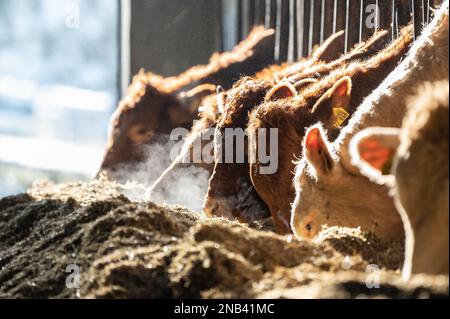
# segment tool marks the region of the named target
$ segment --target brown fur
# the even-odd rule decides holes
[[[248,122],[248,113],[262,102],[260,92],[268,92],[265,97],[277,95],[275,91],[280,87],[286,85],[290,86],[290,91],[295,94],[295,90],[300,89],[311,82],[297,83],[295,88],[290,84],[281,82],[283,77],[294,74],[301,74],[305,70],[323,62],[319,60],[323,57],[330,59],[343,53],[343,45],[344,33],[340,32],[330,37],[321,47],[317,47],[312,57],[291,65],[286,64],[270,67],[257,74],[256,78],[261,81],[258,89],[251,91],[251,79],[243,79],[244,88],[238,86],[234,100],[232,93],[227,101],[227,110],[222,116],[216,130],[223,132],[225,128],[245,128]],[[267,208],[253,188],[248,172],[249,166],[247,152],[244,164],[232,164],[216,163],[209,184],[208,192],[204,204],[204,213],[209,216],[213,215],[239,219],[247,222],[257,219],[266,212]],[[305,79],[306,77],[297,76],[297,80]],[[243,200],[241,193],[246,193]],[[241,104],[242,98],[247,101]],[[342,46],[342,50],[336,49]]]
[[[371,96],[367,98],[333,144],[329,142],[324,132],[320,132],[321,149],[330,162],[331,169],[324,174],[316,170],[310,159],[303,157],[297,167],[295,180],[296,196],[292,211],[292,227],[298,237],[313,237],[323,225],[334,226],[360,226],[366,231],[370,231],[383,239],[401,238],[404,234],[402,224],[392,199],[388,194],[388,187],[373,182],[361,174],[357,168],[351,164],[348,152],[349,142],[356,133],[369,126],[400,127],[406,108],[406,97],[411,95],[422,81],[448,79],[448,1],[446,1],[446,13],[442,11],[416,42],[407,57]],[[313,127],[309,132],[319,128]]]
[[[190,128],[197,115],[197,109],[202,99],[215,91],[215,85],[220,85],[227,89],[243,74],[251,75],[273,62],[271,51],[273,45],[274,35],[274,30],[266,30],[262,27],[256,27],[246,40],[241,43],[230,52],[213,55],[208,65],[196,66],[175,77],[164,78],[155,74],[140,72],[134,77],[126,96],[120,103],[111,120],[109,138],[100,170],[113,171],[120,165],[139,162],[144,159],[141,149],[142,145],[155,142],[162,135],[167,135],[176,127]]]
[[[396,181],[395,193],[397,208],[399,204],[406,212],[414,234],[414,248],[412,264],[412,273],[448,274],[449,270],[449,148],[449,85],[448,80],[431,85],[427,85],[419,91],[419,95],[412,100],[410,113],[404,122],[400,140],[401,144],[397,156],[394,162],[394,173]]]
[[[210,179],[207,193],[204,205],[204,213],[208,216],[224,216],[232,219],[237,218],[245,222],[249,222],[267,214],[267,209],[264,204],[254,190],[249,179],[247,170],[248,164],[231,164],[221,163],[216,159],[213,173]],[[250,78],[242,78],[228,94],[227,101],[227,107],[216,128],[216,132],[224,132],[226,128],[244,128],[248,120],[248,115],[251,110],[258,105],[263,102],[267,93],[272,86],[270,82],[262,80],[258,80]],[[221,141],[215,140],[216,144]]]

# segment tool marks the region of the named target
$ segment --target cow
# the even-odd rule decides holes
[[[412,39],[412,28],[408,27],[402,30],[402,35],[374,56],[363,61],[354,61],[342,64],[329,74],[300,91],[297,97],[266,103],[257,108],[251,115],[248,127],[249,136],[257,139],[258,132],[278,128],[278,169],[275,173],[267,174],[260,173],[263,166],[257,160],[252,162],[250,166],[250,173],[252,182],[259,195],[269,207],[278,231],[283,234],[292,233],[291,226],[291,205],[294,200],[296,192],[291,182],[294,178],[295,162],[302,154],[301,147],[306,128],[318,122],[322,122],[329,131],[330,139],[336,139],[342,127],[346,126],[350,117],[357,109],[366,96],[370,94],[389,74],[406,54]],[[255,140],[256,149],[260,147],[259,142]]]
[[[207,136],[217,124],[220,117],[233,102],[231,98],[229,103],[227,97],[235,96],[239,91],[238,87],[243,81],[238,81],[236,85],[231,89],[229,93],[221,87],[218,88],[217,94],[211,95],[204,99],[199,108],[199,121],[196,122],[181,148],[180,152],[172,163],[150,187],[148,197],[155,200],[169,196],[173,189],[177,189],[175,186],[180,175],[183,170],[187,172],[191,167],[199,167],[205,170],[211,175],[214,168],[214,163],[203,161],[203,157],[194,159],[194,145],[201,145],[197,152],[203,153],[203,149],[212,143],[214,138],[213,136]],[[315,49],[310,59],[303,59],[293,64],[285,63],[278,65],[273,65],[257,73],[254,77],[258,80],[264,80],[271,83],[273,87],[269,95],[280,91],[289,85],[293,91],[315,80],[311,79],[305,81],[300,80],[290,85],[282,78],[292,75],[316,64],[322,64],[326,62],[332,62],[332,59],[338,58],[344,51],[345,32],[341,31],[333,35],[321,45]],[[360,47],[358,52],[368,52],[373,48],[366,48]]]
[[[363,129],[374,126],[400,128],[406,111],[406,97],[413,95],[419,84],[428,81],[448,80],[448,50],[448,0],[446,0],[429,25],[415,42],[406,58],[362,104],[335,141],[330,141],[321,125],[315,125],[307,130],[303,143],[303,156],[296,165],[294,182],[296,193],[291,215],[291,227],[298,238],[313,239],[325,225],[330,226],[359,227],[383,240],[401,240],[405,235],[402,221],[389,194],[389,186],[375,183],[365,176],[360,171],[351,161],[349,154],[349,144],[354,135]]]
[[[225,217],[231,219],[238,219],[243,222],[249,223],[257,219],[268,215],[268,209],[256,193],[248,177],[247,164],[246,140],[243,134],[245,126],[248,120],[248,114],[255,107],[263,102],[268,92],[274,86],[271,82],[248,77],[241,79],[227,95],[227,105],[216,127],[214,139],[214,169],[208,184],[208,190],[205,199],[203,209],[204,214],[209,217],[216,216]],[[234,149],[234,139],[230,141],[225,141],[227,130],[237,132],[236,141],[236,147],[241,144],[243,155],[242,162],[231,165],[225,161],[226,149]],[[226,176],[241,176],[239,180],[230,179]],[[231,153],[235,156],[236,152]]]
[[[310,84],[318,81],[314,78],[309,78],[312,68],[319,64],[322,74],[339,66],[335,61],[327,61],[331,64],[326,68],[322,57],[338,57],[344,53],[344,46],[342,40],[344,33],[340,32],[331,37],[321,46],[316,49],[310,59],[305,59],[291,66],[276,70],[272,67],[257,75],[257,81],[262,79],[266,81],[262,86],[266,87],[262,90],[247,91],[253,95],[253,103],[243,103],[239,99],[235,101],[229,99],[221,121],[216,128],[216,146],[221,143],[227,129],[245,129],[248,121],[248,113],[261,103],[266,101],[282,99],[287,96],[292,97],[297,95],[297,91]],[[249,168],[247,148],[247,137],[244,133],[244,154],[242,163],[227,163],[216,160],[214,170],[209,181],[208,191],[205,198],[203,211],[206,216],[220,216],[247,222],[260,218],[257,216],[266,216],[267,207],[256,193],[249,175]],[[338,60],[343,63],[354,58],[368,55],[376,49],[372,46],[380,45],[381,41],[386,41],[386,33],[381,33],[363,45],[359,46]],[[247,101],[251,101],[251,96],[247,95],[245,86],[238,91]],[[342,50],[335,52],[336,48],[342,46]],[[260,93],[266,92],[262,101]],[[302,77],[302,72],[309,76]],[[286,79],[279,79],[282,75]],[[253,81],[250,78],[248,84]],[[271,80],[269,75],[274,76]],[[249,85],[255,87],[254,83]]]
[[[406,233],[406,244],[407,250],[405,262],[405,279],[409,278],[410,273],[449,274],[449,121],[449,81],[426,82],[419,90],[417,96],[408,99],[408,112],[401,129],[380,127],[366,129],[357,134],[352,140],[350,148],[353,163],[360,168],[362,173],[378,183],[391,186],[395,205],[402,219]]]
[[[203,98],[214,93],[218,84],[227,90],[242,75],[252,75],[265,67],[274,63],[273,51],[274,39],[274,33],[272,29],[267,30],[262,27],[256,27],[245,40],[238,45],[231,51],[213,55],[207,65],[196,66],[177,76],[165,78],[142,70],[134,77],[126,95],[119,104],[111,119],[108,140],[100,170],[109,173],[110,177],[114,178],[114,171],[125,165],[138,163],[145,160],[146,156],[142,146],[157,142],[165,142],[164,136],[168,136],[173,129],[179,127],[190,128],[197,117],[198,107]]]

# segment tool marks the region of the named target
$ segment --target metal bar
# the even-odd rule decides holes
[[[120,2],[119,10],[120,14],[120,42],[119,57],[120,61],[119,70],[119,84],[120,88],[118,94],[120,100],[124,95],[131,80],[131,13],[131,0],[119,0]]]
[[[252,21],[251,23],[250,18],[250,0],[240,0],[241,9],[241,13],[240,18],[241,16],[241,33],[240,35],[241,39],[245,39],[247,36],[249,32]]]
[[[359,30],[359,42],[361,42],[363,41],[363,37],[364,21],[364,1],[362,0],[360,2],[360,13]]]
[[[304,17],[305,9],[305,0],[297,0],[296,17],[297,15],[297,45],[298,57],[303,57],[304,55],[304,31],[305,15]]]
[[[421,16],[421,11],[420,4],[419,0],[411,0],[411,4],[412,18],[414,25],[414,39],[418,38],[421,32],[423,26],[422,24],[423,20]]]
[[[232,49],[236,45],[239,40],[239,35],[238,30],[239,26],[238,5],[238,0],[222,0],[222,42],[223,50],[228,51]]]
[[[282,0],[277,0],[276,17],[276,24],[275,45],[275,61],[280,62],[281,56],[281,34],[282,14]]]
[[[292,62],[294,61],[296,57],[295,32],[295,27],[296,23],[295,18],[295,0],[289,0],[289,25],[288,46],[288,54],[287,58],[288,62]]]
[[[346,0],[345,3],[345,52],[348,52],[349,48],[349,43],[350,39],[349,34],[349,16],[350,0]]]
[[[324,42],[325,38],[325,13],[326,5],[325,0],[322,0],[321,2],[320,21],[320,44],[322,44]]]
[[[377,32],[379,30],[380,26],[380,5],[378,0],[376,0],[375,7],[375,32]]]
[[[397,28],[396,21],[396,7],[395,0],[391,0],[391,40],[394,40],[396,37],[396,32]]]

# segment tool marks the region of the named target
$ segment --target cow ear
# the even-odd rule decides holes
[[[321,46],[314,50],[313,55],[314,59],[320,60],[324,62],[329,63],[339,58],[339,56],[345,53],[345,39],[346,39],[344,31],[339,31],[334,34],[327,39]]]
[[[272,101],[290,98],[297,96],[297,91],[295,87],[289,82],[285,81],[282,82],[276,85],[266,94],[265,101]]]
[[[350,152],[352,159],[352,163],[359,168],[362,174],[368,177],[384,183],[392,178],[392,166],[398,147],[400,144],[400,129],[382,128],[369,128],[358,133],[353,139],[350,145]]]
[[[350,116],[349,110],[351,101],[352,85],[352,81],[350,77],[346,76],[337,81],[317,102],[312,109],[312,114],[318,114],[320,120],[324,123],[327,128],[340,128]]]
[[[345,76],[336,83],[329,92],[329,96],[331,96],[331,102],[333,108],[338,107],[348,110],[350,105],[351,99],[352,86],[352,82],[351,77]]]
[[[325,175],[330,174],[334,167],[334,160],[331,154],[321,129],[317,126],[309,129],[306,134],[304,145],[304,150],[306,158],[310,164],[314,167],[318,175]]]

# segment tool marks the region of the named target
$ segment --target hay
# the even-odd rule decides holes
[[[133,203],[121,194],[117,185],[103,181],[95,181],[87,184],[79,183],[55,185],[48,183],[37,184],[25,194],[0,199],[0,297],[29,298],[285,298],[344,298],[379,297],[393,298],[448,297],[448,277],[416,276],[408,283],[402,283],[399,270],[404,250],[399,243],[382,243],[371,236],[354,229],[330,228],[322,233],[320,241],[315,243],[298,241],[288,236],[279,236],[270,231],[251,228],[242,224],[221,219],[207,219],[181,207],[161,206],[151,203]],[[66,281],[69,274],[65,268],[73,263],[80,268],[80,285],[78,289],[66,288]],[[366,271],[369,264],[377,264],[380,269],[380,289],[368,289],[365,282],[371,277]]]

